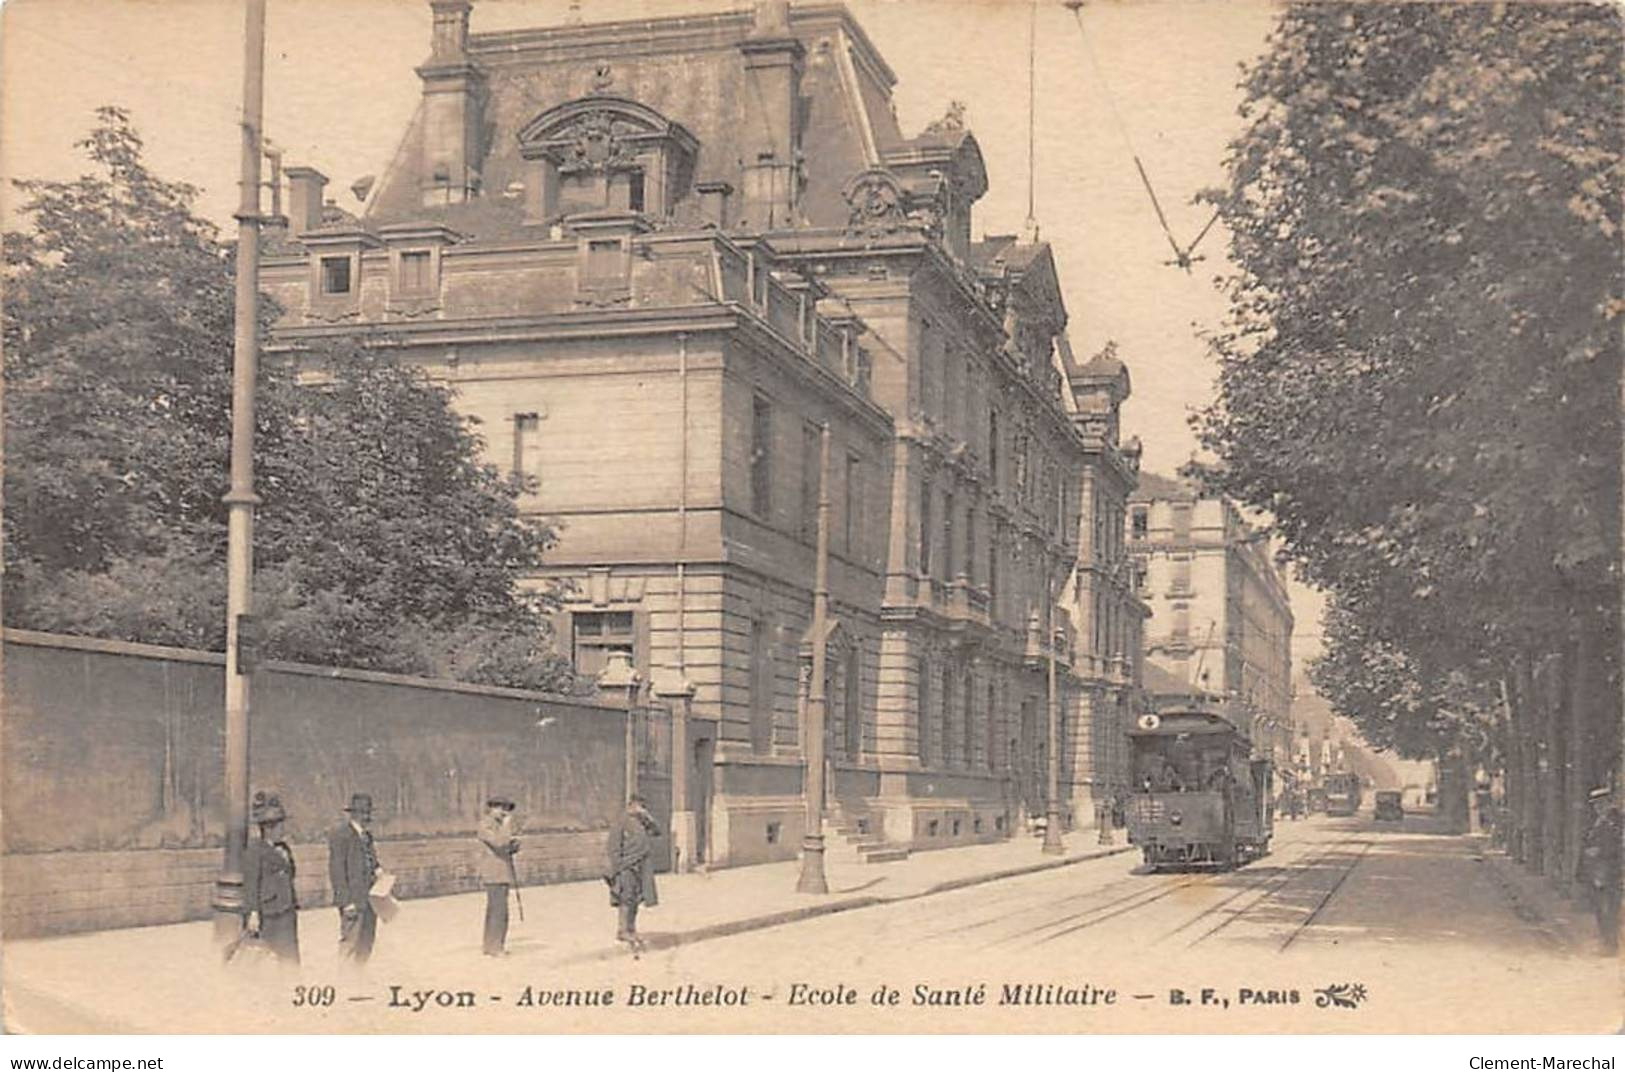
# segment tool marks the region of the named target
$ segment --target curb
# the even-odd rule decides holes
[[[1124,845],[942,881],[920,890],[904,892],[890,896],[874,895],[817,903],[773,913],[731,920],[683,931],[650,935],[644,948],[650,951],[671,949],[717,938],[766,929],[838,913],[911,901],[1005,879],[1054,870],[1131,851],[1132,846]],[[566,964],[617,959],[627,956],[627,951],[617,946],[570,958],[562,963]]]

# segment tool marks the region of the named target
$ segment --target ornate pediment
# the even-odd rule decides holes
[[[895,177],[883,169],[868,169],[853,177],[845,186],[843,194],[849,208],[848,232],[878,237],[898,231],[909,224],[905,193]]]
[[[698,143],[684,127],[639,102],[599,92],[548,109],[523,127],[518,133],[521,155],[528,159],[546,158],[556,165],[562,174],[612,171],[634,167],[638,159],[656,151],[671,152],[691,160],[697,151]]]

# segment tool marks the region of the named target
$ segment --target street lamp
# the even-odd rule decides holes
[[[254,512],[259,501],[253,486],[254,409],[258,342],[258,294],[261,130],[263,102],[265,0],[249,0],[246,6],[241,159],[235,286],[230,487],[224,499],[228,507],[224,773],[225,830],[223,858],[213,897],[215,940],[224,946],[236,939],[247,919],[242,864],[248,828],[250,675],[255,654],[245,661],[244,652],[253,648],[256,635],[251,616]]]
[[[826,677],[829,618],[828,610],[829,588],[828,584],[830,428],[826,421],[821,428],[817,518],[815,575],[813,598],[811,672],[807,702],[804,751],[804,835],[797,892],[820,894],[829,892],[824,865],[825,843],[823,828],[827,699]]]
[[[607,696],[618,697],[624,693],[626,718],[625,725],[625,799],[628,803],[637,790],[637,763],[635,721],[637,696],[642,684],[642,678],[633,667],[628,653],[617,651],[609,654],[607,663],[596,679],[599,690]]]

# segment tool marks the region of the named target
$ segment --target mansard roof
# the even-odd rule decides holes
[[[753,34],[751,11],[731,12],[469,34],[467,59],[484,74],[486,136],[477,165],[482,193],[467,204],[427,209],[422,205],[424,116],[420,108],[367,208],[368,223],[434,218],[478,239],[518,235],[522,206],[506,194],[525,180],[525,164],[520,135],[570,108],[589,108],[596,93],[658,117],[695,144],[694,182],[722,181],[741,191],[744,153],[737,105],[747,90],[739,46]],[[789,9],[789,32],[805,48],[800,92],[804,102],[802,144],[806,181],[797,207],[806,226],[844,227],[850,213],[841,191],[852,175],[885,164],[889,154],[910,151],[892,110],[891,89],[897,79],[843,4],[807,4]],[[980,153],[967,134],[952,140],[952,151],[962,160],[980,162]],[[475,208],[479,202],[497,202],[496,208]]]

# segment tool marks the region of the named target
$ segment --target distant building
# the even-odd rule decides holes
[[[1127,369],[1109,353],[1081,365],[1071,357],[1053,250],[1034,235],[972,241],[972,207],[988,187],[982,156],[957,107],[913,137],[902,134],[889,102],[895,76],[844,6],[765,2],[748,11],[471,34],[464,0],[433,0],[432,54],[418,69],[423,104],[357,215],[325,202],[325,176],[290,167],[289,223],[264,262],[264,286],[285,309],[274,343],[292,349],[360,330],[455,387],[458,407],[480,420],[490,459],[537,479],[525,508],[562,526],[546,573],[573,586],[557,631],[584,674],[624,651],[646,678],[682,678],[695,686],[689,741],[668,762],[691,804],[675,823],[686,859],[728,864],[795,856],[802,838],[803,716],[809,685],[821,426],[831,433],[830,808],[843,822],[893,844],[929,848],[1011,836],[1020,818],[1044,812],[1049,743],[1045,664],[1053,648],[1059,663],[1063,816],[1092,822],[1094,799],[1120,785],[1144,610],[1134,592],[1121,535],[1139,447],[1118,442],[1118,408],[1130,389]]]
[[[1272,558],[1264,536],[1247,525],[1233,503],[1199,496],[1192,484],[1144,472],[1130,501],[1127,538],[1138,590],[1153,612],[1146,631],[1147,688],[1156,702],[1196,693],[1218,698],[1252,740],[1256,753],[1273,757],[1279,770],[1297,767],[1291,730],[1292,674],[1290,648],[1293,624],[1286,579]]]

